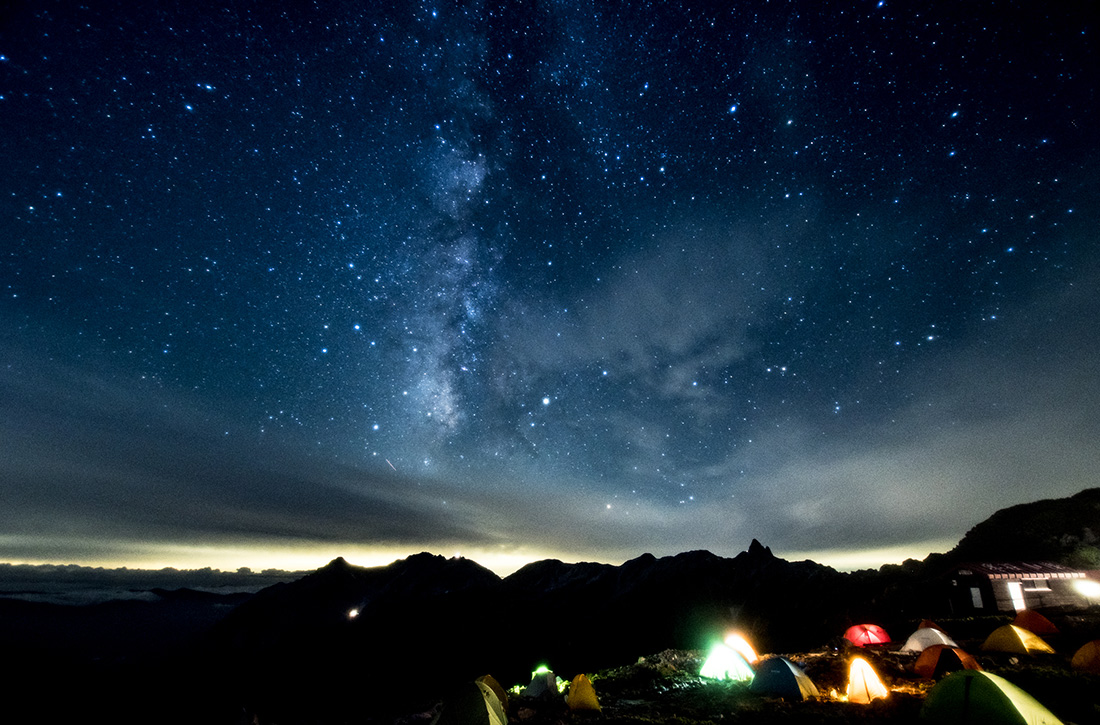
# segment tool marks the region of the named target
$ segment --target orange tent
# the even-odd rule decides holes
[[[1027,630],[1035,634],[1042,635],[1057,634],[1059,629],[1048,619],[1045,616],[1034,610],[1025,609],[1020,611],[1017,615],[1012,624]]]
[[[915,671],[922,677],[931,679],[940,677],[949,672],[965,669],[976,670],[981,670],[981,667],[973,657],[960,648],[940,644],[928,647],[920,655],[914,664]]]
[[[1093,640],[1088,642],[1078,649],[1073,656],[1071,662],[1071,667],[1076,670],[1100,674],[1100,640]]]
[[[734,632],[727,634],[723,642],[729,647],[741,654],[750,665],[755,663],[760,659],[755,650],[745,637],[739,633]]]
[[[891,641],[890,637],[881,626],[873,624],[861,624],[849,627],[845,632],[844,637],[855,645],[861,647],[878,644],[885,644]]]

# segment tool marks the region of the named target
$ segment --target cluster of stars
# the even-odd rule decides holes
[[[240,429],[311,442],[311,455],[390,475],[414,469],[476,489],[479,474],[511,482],[570,480],[623,498],[605,511],[628,512],[625,500],[685,507],[711,500],[781,457],[749,445],[792,429],[839,441],[857,424],[888,427],[914,395],[915,380],[950,355],[982,345],[1026,300],[1072,277],[1082,264],[1075,246],[1096,202],[1090,197],[1095,50],[1080,17],[1015,5],[1002,16],[879,4],[841,10],[825,24],[817,12],[759,4],[599,13],[564,7],[423,7],[412,13],[346,7],[312,19],[249,2],[228,18],[138,8],[124,21],[107,25],[90,8],[25,8],[0,60],[0,145],[4,163],[0,320],[16,340],[48,339],[76,366],[85,355],[119,380],[146,379],[221,406]]]

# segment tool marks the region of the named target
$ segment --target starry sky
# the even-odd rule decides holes
[[[535,558],[610,561],[703,548],[731,557],[757,538],[778,554],[853,568],[948,550],[970,527],[1005,505],[1071,494],[1100,482],[1100,246],[1097,241],[1100,61],[1090,4],[1017,2],[348,2],[86,3],[43,1],[8,4],[0,27],[0,560],[139,566],[318,566],[338,554],[366,565],[425,550],[467,556],[503,572]]]

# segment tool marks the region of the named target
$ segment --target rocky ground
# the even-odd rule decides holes
[[[697,675],[703,659],[703,652],[671,650],[640,659],[637,663],[593,674],[592,679],[603,710],[599,713],[570,711],[562,699],[533,699],[514,695],[509,698],[509,722],[536,725],[595,722],[628,724],[673,723],[680,725],[727,725],[731,723],[917,723],[923,700],[936,681],[920,678],[911,671],[912,657],[886,651],[857,653],[870,661],[890,689],[889,697],[863,705],[844,701],[848,666],[853,652],[843,649],[791,654],[787,657],[802,666],[821,691],[821,697],[797,703],[756,695],[743,683],[706,680]],[[988,669],[1024,687],[1066,723],[1100,722],[1100,677],[1075,673],[1057,662],[996,662],[989,658],[981,658]],[[431,712],[405,718],[403,725],[413,725],[417,720],[430,721]]]
[[[561,697],[536,699],[510,694],[507,711],[511,725],[569,725],[575,723],[617,723],[636,725],[671,722],[680,725],[728,725],[732,723],[918,723],[923,702],[936,681],[918,676],[912,667],[917,655],[899,653],[900,644],[859,649],[840,641],[831,646],[813,651],[785,654],[808,674],[822,694],[814,700],[793,702],[756,695],[743,683],[708,680],[698,675],[705,653],[700,651],[668,650],[639,659],[635,663],[589,674],[602,706],[602,712],[571,712]],[[976,656],[983,668],[1004,677],[1037,698],[1067,725],[1100,722],[1100,675],[1076,672],[1068,666],[1076,642],[1063,638],[1066,654],[1026,657],[980,652],[981,640],[963,637],[959,643]],[[845,697],[849,664],[856,655],[869,661],[890,690],[889,697],[866,704],[849,703]],[[398,720],[398,725],[427,725],[437,710],[414,714]],[[1096,623],[1077,623],[1089,632]],[[987,622],[969,623],[973,627],[983,630]],[[954,623],[965,630],[967,623]]]

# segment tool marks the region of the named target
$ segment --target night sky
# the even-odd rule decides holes
[[[120,3],[9,3],[0,23],[0,561],[118,565],[312,568],[339,554],[366,565],[425,550],[466,556],[502,571],[537,558],[610,561],[703,548],[732,557],[756,538],[784,557],[868,567],[948,549],[972,526],[1003,506],[1071,494],[1100,482],[1100,247],[1097,243],[1100,67],[1092,2],[842,2],[630,3],[508,2]]]

